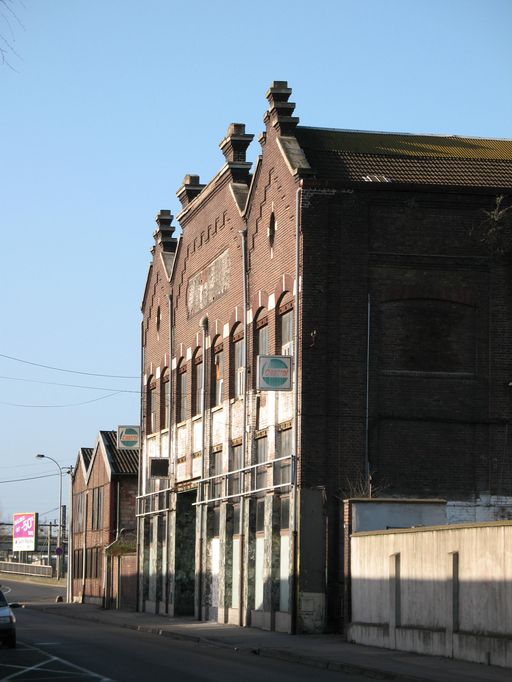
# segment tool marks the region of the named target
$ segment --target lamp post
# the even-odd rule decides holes
[[[61,544],[62,536],[62,475],[63,467],[53,458],[47,455],[43,454],[37,454],[35,458],[44,458],[53,461],[59,470],[59,516],[58,520],[57,551],[57,579],[59,580],[61,577],[61,554],[58,552],[62,552]]]

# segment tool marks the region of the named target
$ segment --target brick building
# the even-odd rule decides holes
[[[139,483],[139,609],[287,631],[321,631],[341,625],[343,585],[343,497],[369,495],[447,499],[449,521],[512,516],[512,463],[509,431],[512,333],[511,284],[507,254],[508,195],[512,194],[512,141],[332,130],[299,126],[286,82],[275,82],[269,90],[259,159],[252,169],[245,156],[252,138],[241,124],[231,124],[220,146],[226,162],[212,180],[202,185],[198,176],[187,175],[179,191],[181,235],[176,239],[169,210],[160,212],[143,303],[143,453]],[[293,391],[257,390],[257,356],[292,356]]]
[[[70,600],[100,604],[108,608],[113,607],[136,608],[136,584],[137,562],[136,550],[135,513],[139,450],[118,449],[116,431],[99,431],[94,448],[80,448],[72,478],[72,509],[70,555],[69,566],[71,571],[70,584]]]

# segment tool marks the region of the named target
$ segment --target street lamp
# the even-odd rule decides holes
[[[57,555],[57,579],[61,579],[61,554],[58,552],[62,552],[61,544],[62,536],[62,478],[63,468],[67,470],[67,467],[63,467],[53,458],[47,455],[43,454],[37,454],[35,458],[44,458],[53,461],[59,470],[59,514],[58,527],[57,548],[58,546]]]

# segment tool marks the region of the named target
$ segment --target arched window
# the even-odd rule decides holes
[[[232,336],[232,343],[231,352],[232,358],[231,397],[236,399],[242,397],[244,392],[244,377],[245,373],[244,362],[244,341],[243,332],[239,324],[234,330]]]
[[[148,381],[147,388],[146,413],[146,429],[148,434],[155,433],[157,428],[156,409],[156,384],[152,375]]]
[[[193,357],[192,366],[192,416],[200,414],[202,410],[203,382],[203,371],[202,356],[199,349],[197,349]]]
[[[161,429],[165,429],[169,428],[170,402],[170,388],[169,373],[167,369],[165,369],[162,375],[160,397],[161,415],[160,419]]]
[[[186,420],[188,415],[187,408],[187,367],[186,363],[183,359],[178,366],[177,379],[177,421],[180,422]]]
[[[269,355],[269,339],[268,316],[266,309],[262,308],[258,313],[254,325],[254,355]]]
[[[211,403],[212,407],[214,407],[222,405],[224,398],[224,356],[222,339],[217,336],[212,347],[212,375],[211,384],[212,388]]]
[[[293,340],[294,336],[293,313],[293,300],[290,300],[290,295],[283,296],[282,301],[278,309],[278,349],[281,355],[293,355]]]
[[[253,343],[252,366],[252,373],[254,384],[253,388],[256,388],[257,370],[258,356],[268,355],[270,351],[269,340],[269,335],[268,314],[266,308],[260,308],[256,315],[253,325]]]

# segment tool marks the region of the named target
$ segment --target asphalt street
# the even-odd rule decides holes
[[[243,681],[254,682],[299,682],[313,679],[324,681],[351,682],[371,679],[360,675],[354,676],[326,670],[315,670],[292,662],[266,659],[250,653],[207,645],[158,637],[149,633],[120,628],[101,623],[67,619],[43,611],[30,608],[30,599],[54,601],[56,589],[2,580],[10,601],[21,601],[28,607],[16,609],[18,640],[18,648],[14,650],[0,649],[0,680],[112,680],[118,682],[164,681],[190,682]]]

